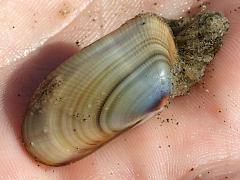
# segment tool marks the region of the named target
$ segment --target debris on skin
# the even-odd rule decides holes
[[[59,13],[61,16],[65,16],[70,13],[70,10],[66,9],[61,9],[60,11],[59,9]]]
[[[205,12],[207,9],[211,4],[210,2],[204,2],[200,4],[199,7],[201,10],[201,12]]]
[[[158,121],[159,120],[163,120],[159,123],[161,123],[160,126],[164,126],[162,125],[166,123],[170,124],[170,123],[177,126],[179,125],[179,122],[176,120],[172,118],[169,118],[163,119],[159,116],[157,116]]]
[[[61,17],[65,17],[69,14],[71,13],[71,9],[70,5],[69,5],[65,3],[63,3],[63,4],[58,12]]]
[[[75,43],[77,46],[78,47],[80,47],[80,43],[79,40],[76,40]]]
[[[232,9],[228,12],[231,14],[234,13],[238,13],[240,10],[240,6],[234,9]]]

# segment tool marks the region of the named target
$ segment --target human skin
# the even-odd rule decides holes
[[[48,0],[33,1],[29,0],[23,1],[14,0],[10,1],[2,0],[0,4],[0,119],[0,179],[39,179],[43,180],[66,179],[88,179],[92,180],[111,179],[117,180],[136,179],[166,179],[170,180],[179,179],[240,179],[240,114],[239,110],[240,104],[240,75],[239,71],[240,65],[239,59],[240,53],[240,2],[236,0],[211,0],[208,8],[222,12],[230,19],[230,28],[226,36],[222,47],[209,67],[202,82],[192,88],[189,95],[175,98],[167,109],[158,116],[139,126],[126,132],[83,159],[72,164],[60,167],[50,167],[37,162],[26,152],[21,139],[21,126],[28,103],[33,92],[41,81],[51,70],[77,51],[115,29],[127,20],[144,11],[154,12],[167,18],[175,18],[186,15],[189,7],[191,7],[190,12],[197,11],[199,4],[203,1],[191,0],[158,0],[153,1],[147,0],[125,1],[103,0],[70,0],[66,1]]]

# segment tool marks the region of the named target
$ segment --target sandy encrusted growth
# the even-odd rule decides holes
[[[166,20],[172,29],[175,37],[175,41],[178,49],[179,57],[179,62],[173,69],[173,97],[186,94],[192,86],[196,83],[200,81],[204,74],[206,67],[214,57],[222,45],[223,36],[229,27],[229,20],[220,13],[216,12],[205,11],[207,12],[202,12],[192,17],[183,18],[179,20]]]

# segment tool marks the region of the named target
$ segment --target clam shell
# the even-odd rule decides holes
[[[22,128],[23,137],[27,150],[39,161],[45,164],[52,165],[60,165],[77,160],[93,152],[99,147],[111,139],[127,129],[150,117],[161,109],[163,100],[171,94],[172,88],[172,76],[171,67],[176,62],[177,53],[172,34],[170,29],[163,19],[153,14],[143,14],[135,17],[127,22],[118,29],[87,47],[82,50],[69,59],[48,75],[36,91],[29,106]]]

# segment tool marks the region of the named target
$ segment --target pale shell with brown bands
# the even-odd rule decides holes
[[[68,163],[81,158],[94,151],[99,147],[111,139],[125,130],[135,125],[151,116],[161,108],[159,106],[164,98],[170,95],[172,90],[172,76],[171,67],[176,61],[177,57],[177,53],[171,30],[164,20],[157,16],[152,14],[144,14],[131,19],[115,31],[85,48],[65,62],[49,75],[36,91],[27,112],[22,131],[26,148],[37,160],[45,164],[52,165],[59,165]]]

